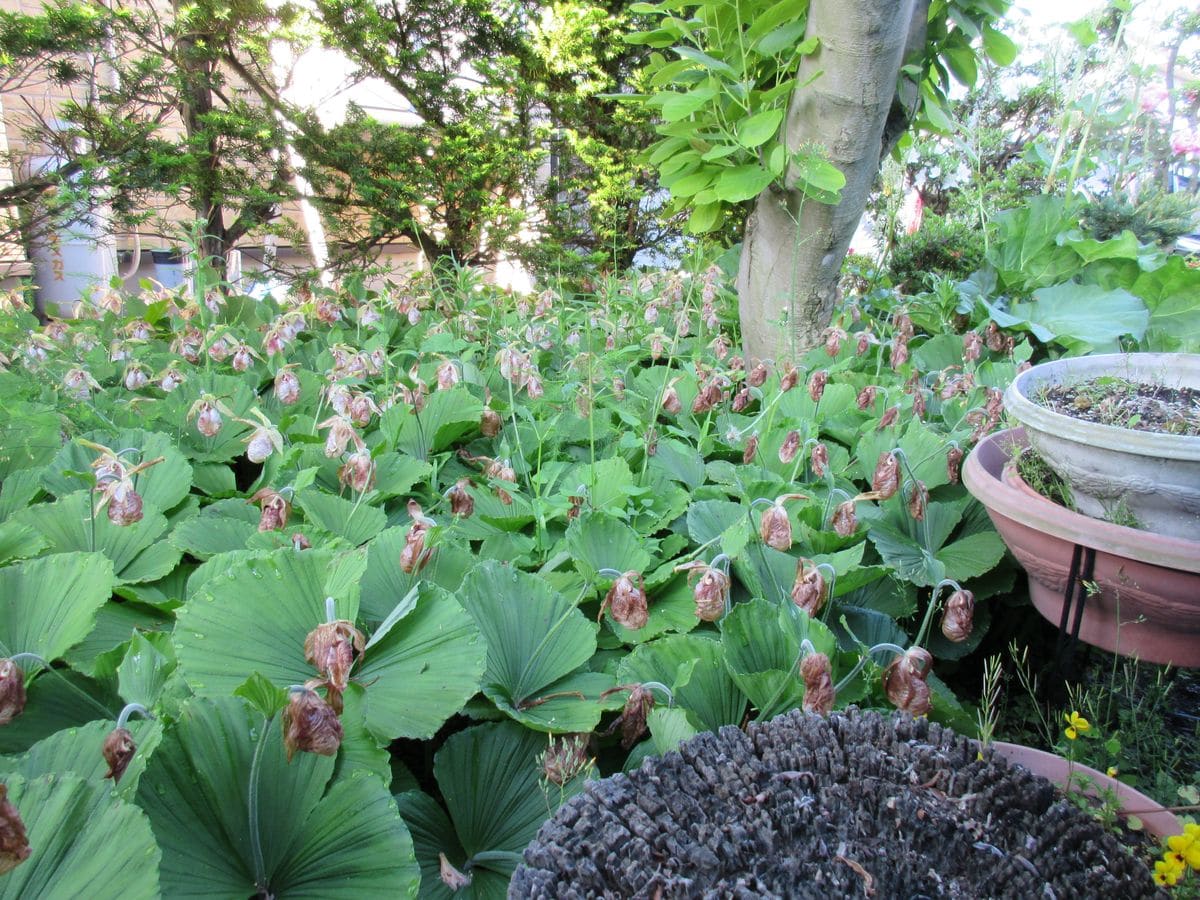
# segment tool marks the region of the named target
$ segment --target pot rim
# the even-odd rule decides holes
[[[983,438],[967,457],[963,467],[963,482],[969,492],[990,511],[1061,540],[1089,547],[1101,552],[1171,569],[1200,573],[1200,542],[1156,534],[1091,518],[1063,507],[1037,494],[1035,498],[1002,480],[1002,471],[1013,450],[1030,446],[1023,427],[993,433]]]
[[[1011,382],[1004,395],[1005,410],[1023,425],[1039,432],[1044,432],[1057,438],[1136,456],[1148,456],[1200,462],[1200,436],[1174,435],[1090,422],[1054,411],[1036,402],[1032,396],[1038,387],[1078,380],[1105,374],[1119,374],[1122,369],[1132,379],[1155,381],[1154,375],[1138,375],[1149,370],[1181,372],[1200,387],[1200,354],[1174,353],[1118,353],[1064,358],[1039,364],[1021,373]]]

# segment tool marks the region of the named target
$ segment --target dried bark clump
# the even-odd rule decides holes
[[[1087,814],[1062,799],[1051,783],[988,753],[979,760],[975,744],[923,718],[853,711],[822,717],[797,711],[742,731],[731,727],[697,737],[666,756],[646,760],[639,770],[593,782],[541,828],[510,883],[509,898],[670,898],[1055,897],[1160,897],[1147,869]]]

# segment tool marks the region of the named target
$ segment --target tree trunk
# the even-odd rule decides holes
[[[837,205],[826,205],[803,196],[789,172],[785,189],[769,188],[760,195],[747,223],[737,285],[745,351],[748,359],[795,358],[819,342],[821,332],[828,324],[836,301],[839,269],[861,217],[884,150],[885,129],[897,92],[900,70],[908,46],[923,48],[928,1],[916,0],[811,0],[806,36],[820,37],[819,49],[802,61],[797,78],[800,85],[817,76],[792,96],[785,125],[785,142],[792,152],[816,143],[847,178]]]

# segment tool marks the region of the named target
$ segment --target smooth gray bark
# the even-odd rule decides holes
[[[820,38],[820,48],[802,61],[797,78],[801,86],[791,99],[785,125],[785,142],[792,152],[816,144],[847,178],[838,204],[830,206],[805,197],[795,186],[794,172],[787,173],[784,190],[774,186],[761,193],[747,223],[737,287],[746,359],[793,359],[819,342],[822,330],[828,325],[836,300],[840,267],[860,218],[882,158],[906,127],[916,96],[911,85],[901,85],[900,68],[909,52],[923,49],[929,0],[811,0],[806,35]]]

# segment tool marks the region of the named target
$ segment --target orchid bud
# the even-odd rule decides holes
[[[832,516],[832,523],[834,530],[839,536],[844,538],[853,536],[857,530],[858,524],[854,500],[847,500],[837,506]]]
[[[326,756],[335,756],[344,736],[342,726],[334,709],[313,690],[306,689],[292,693],[282,715],[283,739],[289,764],[296,750]]]
[[[282,530],[286,525],[290,516],[291,504],[279,493],[268,488],[262,488],[253,495],[248,502],[258,502],[260,506],[260,520],[257,531],[264,532]]]
[[[17,809],[7,799],[7,786],[0,783],[0,875],[7,873],[29,857],[31,852],[24,824]]]
[[[461,478],[451,488],[447,494],[449,500],[452,515],[463,517],[470,517],[474,511],[474,499],[466,489],[472,485],[468,478]]]
[[[356,426],[365,427],[370,423],[372,415],[379,412],[378,407],[368,394],[357,392],[352,395],[348,406],[347,415]]]
[[[786,552],[792,546],[792,530],[791,523],[786,510],[780,502],[775,502],[764,511],[760,520],[760,535],[765,544],[775,549]]]
[[[884,690],[890,702],[899,709],[914,716],[928,715],[932,707],[930,688],[925,680],[932,666],[932,656],[921,647],[913,647],[901,655],[896,657],[884,670],[882,680]]]
[[[861,356],[866,354],[874,340],[872,334],[868,331],[859,331],[856,346],[856,355]]]
[[[631,570],[618,577],[608,592],[601,607],[601,615],[606,607],[610,609],[613,620],[627,629],[636,630],[645,626],[648,621],[648,602],[641,576],[638,572]]]
[[[223,338],[219,338],[210,345],[208,349],[208,355],[214,361],[219,363],[224,361],[230,355],[230,349]]]
[[[810,653],[801,661],[800,672],[805,688],[803,707],[804,712],[826,715],[832,711],[835,701],[835,694],[830,661],[825,653]]]
[[[960,588],[950,595],[946,602],[941,625],[942,634],[949,640],[958,643],[966,640],[971,635],[973,627],[973,614],[975,602],[972,592]]]
[[[623,749],[630,750],[645,731],[648,715],[654,705],[653,691],[639,683],[632,686],[620,717],[622,737],[621,744]]]
[[[820,569],[809,559],[801,558],[797,563],[796,576],[790,594],[793,602],[810,616],[816,616],[825,605],[828,593],[825,579]]]
[[[702,571],[693,588],[696,617],[704,621],[717,621],[724,614],[730,590],[730,580],[719,568],[701,564],[692,570],[689,576],[689,581]]]
[[[894,323],[897,333],[906,339],[912,337],[914,333],[914,326],[910,316],[906,311],[900,311],[894,317]]]
[[[214,405],[208,402],[201,402],[196,420],[197,431],[205,437],[212,438],[216,436],[224,423],[220,413]]]
[[[810,452],[810,464],[814,475],[819,478],[824,478],[828,467],[828,449],[824,443],[819,442],[814,444]]]
[[[929,494],[924,482],[917,480],[912,483],[909,489],[909,494],[907,506],[909,514],[914,521],[922,521],[925,516],[928,504]]]
[[[766,364],[760,361],[753,367],[747,375],[746,380],[749,385],[755,387],[761,387],[767,379],[769,373]]]
[[[847,336],[846,332],[842,329],[837,327],[831,327],[826,330],[825,335],[825,351],[831,357],[836,357],[840,352],[842,343]]]
[[[339,467],[338,474],[339,482],[357,493],[362,494],[374,487],[376,479],[376,466],[369,450],[364,447],[349,455],[343,465]]]
[[[141,497],[128,481],[123,479],[111,484],[111,490],[107,491],[109,499],[107,506],[107,517],[115,526],[124,527],[134,524],[143,519],[143,502]]]
[[[136,746],[131,733],[125,727],[117,727],[106,736],[102,746],[102,754],[108,766],[108,771],[104,777],[113,779],[115,783],[119,782],[136,752]]]
[[[682,410],[682,405],[676,389],[672,386],[668,386],[665,390],[662,397],[662,409],[666,412],[673,415],[677,414]]]
[[[355,662],[356,654],[361,654],[365,646],[365,637],[349,620],[336,620],[319,625],[307,635],[304,646],[305,660],[314,666],[326,680],[328,701],[334,712],[341,713],[342,695],[349,684],[349,673]]]
[[[175,368],[168,368],[162,375],[159,382],[160,388],[166,393],[171,393],[186,379],[182,372]]]
[[[447,390],[453,387],[459,383],[461,378],[458,368],[452,360],[446,360],[437,367],[436,374],[437,390]]]
[[[502,420],[498,413],[493,410],[489,407],[485,407],[482,412],[480,424],[480,430],[483,436],[491,438],[496,436],[501,431],[502,425]]]
[[[612,391],[614,399],[619,402],[623,402],[625,398],[625,392],[626,386],[624,380],[618,376],[614,376],[612,380]]]
[[[406,574],[412,574],[422,568],[427,562],[432,551],[425,548],[426,535],[430,526],[423,514],[421,507],[412,499],[408,503],[408,511],[413,520],[405,539],[405,545],[400,555],[399,566]]]
[[[808,384],[808,389],[810,397],[814,403],[819,403],[828,381],[829,373],[827,370],[818,370],[811,375]]]
[[[299,400],[301,390],[300,381],[293,371],[285,368],[278,371],[274,380],[274,391],[276,399],[283,405],[291,405]]]
[[[885,451],[880,454],[872,479],[872,490],[879,495],[879,499],[884,500],[888,499],[896,493],[899,487],[899,460],[892,451]]]
[[[981,355],[983,346],[983,342],[979,334],[974,331],[968,331],[963,336],[963,358],[964,362],[971,362],[979,359]]]
[[[784,464],[789,464],[793,461],[801,446],[800,435],[798,431],[793,429],[787,433],[779,449],[778,454],[779,461]]]
[[[354,441],[357,447],[360,441],[350,420],[338,414],[318,424],[318,428],[329,428],[324,449],[324,454],[327,458],[334,459],[341,457],[350,443]]]
[[[897,335],[894,339],[891,348],[889,362],[892,369],[897,370],[907,362],[909,357],[909,349],[907,339]]]
[[[857,396],[857,408],[864,411],[875,404],[877,389],[875,385],[868,385],[861,389]]]
[[[950,446],[947,451],[947,476],[950,483],[955,484],[959,483],[960,473],[960,466],[964,455],[962,450],[956,446]]]
[[[353,395],[349,388],[345,385],[336,383],[327,386],[325,393],[331,409],[338,415],[345,416],[349,414],[350,406]]]
[[[244,344],[240,344],[233,354],[230,364],[234,371],[241,372],[247,371],[253,363],[252,353],[249,347]]]
[[[701,388],[692,404],[691,410],[693,414],[701,414],[709,411],[716,407],[723,399],[721,386],[714,377],[704,384]]]
[[[26,702],[26,694],[23,670],[9,658],[0,659],[0,726],[6,725],[22,713]]]
[[[497,459],[489,462],[483,471],[486,477],[514,484],[516,483],[516,473],[509,460],[501,460]],[[506,505],[512,505],[512,496],[502,488],[496,488],[496,493],[499,499]]]
[[[247,445],[246,454],[250,462],[261,463],[267,459],[275,448],[276,441],[280,440],[276,431],[266,426],[260,426],[254,430],[246,441]]]
[[[785,367],[783,372],[780,377],[780,392],[784,393],[793,389],[798,383],[800,372],[788,363]]]
[[[590,733],[575,733],[550,736],[548,747],[541,758],[542,775],[548,781],[560,787],[568,783],[588,767],[589,759],[587,751]]]
[[[759,435],[753,435],[748,440],[743,453],[743,464],[748,465],[753,462],[757,454],[759,443]]]
[[[661,358],[664,352],[663,336],[659,334],[655,334],[651,341],[651,354],[652,360],[656,361]]]
[[[126,389],[131,391],[140,389],[146,386],[149,382],[149,376],[143,366],[135,364],[127,367],[124,378],[124,385]]]
[[[881,417],[879,422],[876,427],[877,432],[887,428],[892,427],[898,419],[900,409],[898,405],[893,405],[887,409]]]
[[[753,398],[748,388],[743,388],[735,394],[731,404],[731,410],[735,413],[741,413],[749,406]]]
[[[339,305],[327,298],[322,298],[316,301],[314,312],[317,320],[325,324],[333,324],[340,320],[342,316],[342,311]]]

